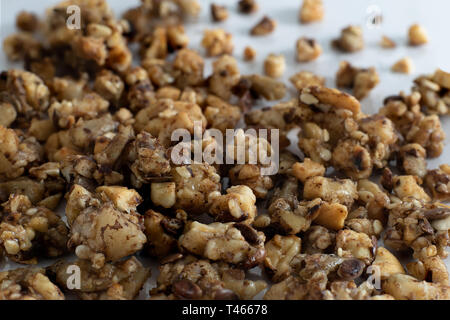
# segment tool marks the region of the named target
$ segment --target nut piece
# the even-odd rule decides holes
[[[318,176],[311,178],[307,180],[304,186],[303,197],[306,199],[311,199],[320,198],[326,202],[337,203],[350,207],[358,196],[356,187],[356,183],[349,179],[335,179]]]
[[[17,15],[16,20],[16,24],[17,28],[23,31],[28,32],[35,32],[39,25],[39,21],[37,16],[33,13],[31,13],[26,11],[22,11]]]
[[[380,46],[383,48],[387,49],[391,49],[396,47],[396,43],[393,40],[386,36],[382,36],[382,38],[380,42]]]
[[[228,18],[229,14],[228,10],[225,6],[221,6],[213,3],[210,8],[213,21],[217,22],[221,22],[226,20]]]
[[[320,87],[310,87],[304,88],[301,92],[300,101],[308,105],[312,104],[316,104],[318,102],[307,101],[301,98],[308,96],[305,94],[310,94],[321,103],[332,107],[338,109],[343,109],[350,110],[355,118],[360,115],[360,102],[352,96],[348,94],[332,88]]]
[[[372,266],[378,267],[379,269],[381,280],[387,280],[391,275],[398,274],[405,274],[405,270],[399,261],[391,252],[386,249],[382,247],[378,247],[376,251],[376,256],[374,262],[373,260]]]
[[[413,46],[419,46],[428,43],[428,36],[426,31],[423,27],[418,24],[414,24],[409,28],[408,32],[408,36],[409,44]]]
[[[385,281],[383,281],[382,286],[383,291],[393,296],[397,300],[450,300],[450,287],[445,285],[431,283],[424,281],[420,281],[411,276],[402,274],[393,274]]]
[[[20,268],[13,270],[0,272],[0,300],[63,300],[65,299],[64,295],[58,287],[49,280],[45,274],[45,270],[40,268]]]
[[[361,100],[366,97],[369,93],[379,82],[379,76],[374,67],[366,68],[359,68],[353,67],[350,63],[346,61],[342,61],[340,64],[339,69],[336,75],[336,85],[339,87],[349,88],[353,89],[354,96],[359,100]]]
[[[151,199],[154,204],[158,206],[161,206],[165,208],[170,208],[174,206],[176,202],[176,184],[173,182],[167,182],[163,183],[151,183]]]
[[[286,68],[286,64],[285,60],[284,55],[281,55],[269,54],[266,58],[264,62],[264,71],[266,75],[273,78],[277,78],[281,77],[284,73]]]
[[[344,223],[347,217],[348,212],[347,207],[343,205],[338,203],[333,203],[329,204],[325,203],[320,206],[319,211],[317,218],[315,218],[314,222],[327,228],[333,230],[338,231],[344,227]]]
[[[445,263],[439,256],[434,256],[432,257],[427,257],[421,260],[413,262],[407,264],[407,268],[409,273],[419,280],[424,280],[430,282],[447,286],[449,285],[449,277]]]
[[[392,181],[393,183],[394,189],[393,189],[395,193],[400,199],[404,200],[409,197],[410,197],[427,202],[431,201],[430,197],[418,183],[419,179],[418,177],[408,175],[410,176],[394,176]]]
[[[293,235],[289,236],[281,236],[277,234],[269,241],[265,245],[266,257],[263,263],[273,282],[280,282],[290,275],[292,271],[291,263],[296,255],[300,254],[301,248],[301,239],[298,237]]]
[[[259,36],[266,35],[272,33],[275,29],[277,24],[275,20],[272,19],[267,16],[265,16],[251,29],[250,34],[255,36]]]
[[[295,74],[289,78],[290,81],[298,91],[300,91],[304,88],[311,86],[324,86],[325,84],[325,78],[308,71],[302,71]]]
[[[433,195],[433,199],[443,201],[448,201],[450,198],[450,165],[440,165],[439,169],[433,170],[428,171],[424,179],[425,184],[427,188],[431,193]]]
[[[219,195],[215,193],[211,193],[208,200],[211,204],[209,212],[211,215],[215,217],[216,221],[223,222],[242,222],[250,224],[253,222],[257,212],[256,204],[256,198],[251,189],[246,186],[238,185],[240,186],[233,186],[227,189],[227,195]]]
[[[320,45],[313,39],[303,37],[296,41],[296,57],[297,61],[302,62],[306,62],[311,61],[316,59],[321,55],[322,51],[322,49]]]
[[[371,264],[373,257],[374,248],[376,245],[373,241],[367,234],[363,233],[356,232],[352,230],[340,230],[336,236],[336,251],[339,256],[344,257],[353,258],[353,257],[361,260],[367,265]]]
[[[341,37],[333,41],[333,45],[337,48],[344,52],[354,52],[362,50],[364,46],[363,32],[361,27],[357,26],[348,26],[341,31]]]
[[[208,56],[218,56],[224,54],[232,54],[234,46],[231,34],[226,32],[222,29],[215,29],[213,30],[205,30],[203,38],[201,44],[206,50]]]
[[[323,20],[324,14],[324,7],[322,1],[323,0],[303,0],[302,6],[301,6],[299,14],[299,18],[302,24],[303,23],[309,23]]]
[[[244,60],[247,61],[253,61],[255,58],[257,53],[255,49],[250,46],[246,46],[244,50]]]
[[[285,84],[270,77],[255,74],[255,75],[246,76],[246,79],[250,80],[251,84],[251,90],[268,100],[272,101],[273,100],[279,100],[283,98],[286,94],[287,88]]]
[[[391,68],[391,69],[393,72],[410,74],[411,73],[413,72],[415,68],[413,63],[412,59],[408,57],[404,57],[395,63]]]
[[[248,14],[256,12],[258,9],[258,5],[256,1],[257,0],[240,0],[238,3],[238,11],[244,14]]]
[[[302,182],[304,184],[309,178],[317,176],[323,176],[325,173],[325,168],[322,164],[315,162],[308,158],[305,158],[303,162],[302,163],[296,162],[292,167],[292,175]]]

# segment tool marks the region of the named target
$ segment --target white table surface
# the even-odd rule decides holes
[[[236,8],[237,0],[199,0],[202,6],[202,12],[197,22],[188,24],[186,30],[190,40],[189,47],[204,52],[200,45],[204,29],[222,28],[233,34],[235,46],[234,55],[238,60],[241,73],[262,73],[262,61],[270,53],[286,55],[287,69],[283,78],[288,84],[288,77],[302,70],[312,71],[327,78],[327,86],[334,87],[335,75],[340,61],[347,60],[356,66],[365,67],[375,66],[380,75],[380,83],[362,103],[363,112],[372,113],[381,108],[383,99],[387,96],[410,90],[414,78],[421,74],[433,73],[437,67],[450,72],[450,20],[448,16],[450,9],[450,0],[325,0],[325,19],[321,22],[308,25],[303,25],[298,22],[298,13],[301,0],[258,0],[259,11],[251,15],[239,15]],[[5,37],[15,31],[15,15],[22,10],[32,11],[42,16],[46,8],[60,1],[50,0],[0,0],[0,37],[2,42]],[[331,48],[330,42],[339,35],[341,29],[351,24],[363,26],[366,46],[363,51],[351,54],[340,53]],[[295,41],[302,36],[314,38],[322,45],[323,53],[316,61],[308,63],[299,63],[295,61]],[[430,43],[424,46],[415,48],[407,46],[407,30],[412,23],[419,23],[425,27],[430,37]],[[275,32],[265,37],[250,37],[249,31],[265,14],[279,22]],[[405,55],[411,57],[415,65],[415,72],[410,75],[395,74],[390,71],[390,66]],[[228,6],[230,13],[229,19],[222,23],[211,23],[209,6],[212,2]],[[139,0],[108,0],[117,16],[125,10],[138,4]],[[380,9],[383,17],[383,23],[376,28],[367,24],[369,17],[368,8],[374,5]],[[433,168],[443,163],[450,163],[450,149],[446,138],[446,147],[441,157],[429,161],[429,167]],[[248,44],[257,50],[257,57],[253,63],[243,62],[243,50]],[[389,50],[381,49],[378,44],[382,35],[386,35],[396,41],[397,48]],[[8,62],[2,51],[0,55],[0,69],[4,70],[22,65]],[[152,278],[142,291],[141,298],[145,297],[145,292],[154,282],[157,272],[153,270]],[[448,116],[441,119],[445,130],[450,137],[450,121]],[[18,266],[13,263],[1,262],[0,269],[9,269]],[[208,59],[206,73],[211,72],[210,59]],[[145,264],[154,265],[147,260]],[[449,258],[446,267],[450,267]],[[265,102],[266,106],[274,104]],[[49,264],[44,261],[42,265]]]

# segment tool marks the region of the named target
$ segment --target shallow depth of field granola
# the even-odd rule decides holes
[[[225,21],[231,13],[222,4],[203,9],[197,0],[142,0],[140,7],[130,9],[121,17],[115,17],[105,0],[67,0],[47,10],[44,18],[24,11],[17,16],[18,32],[6,38],[3,47],[10,61],[24,61],[24,70],[2,71],[0,80],[0,258],[23,264],[23,268],[0,272],[0,299],[63,299],[74,294],[81,299],[135,299],[151,275],[140,259],[148,256],[160,265],[157,283],[149,292],[151,299],[252,299],[264,290],[264,299],[450,299],[449,279],[444,260],[449,243],[450,207],[443,203],[450,200],[450,164],[428,170],[427,159],[441,156],[446,138],[439,119],[450,112],[450,73],[440,70],[416,78],[410,91],[387,97],[377,114],[363,114],[360,103],[380,81],[376,68],[340,61],[335,89],[324,87],[324,77],[305,71],[293,75],[289,85],[279,81],[287,66],[284,55],[271,54],[264,59],[264,74],[241,74],[233,54],[243,55],[249,62],[259,53],[248,44],[243,53],[234,52],[233,35],[213,24],[204,34],[201,44],[205,52],[192,51],[182,23],[199,15],[200,10],[210,10],[212,21]],[[280,168],[276,176],[261,176],[262,164],[210,165],[206,163],[175,165],[169,156],[177,143],[171,140],[172,131],[182,128],[193,133],[195,121],[202,123],[202,130],[213,128],[223,131],[240,127],[280,131]],[[353,25],[344,28],[333,42],[333,50],[349,52],[364,50],[363,30]],[[292,46],[299,63],[316,60],[324,49],[313,39],[302,37]],[[320,23],[326,12],[321,0],[303,0],[298,13],[299,23]],[[275,31],[278,23],[267,14],[257,24],[247,26],[252,37],[262,37]],[[404,31],[410,46],[425,45],[429,39],[425,29],[417,24]],[[82,10],[80,30],[67,27],[67,6],[76,5]],[[241,0],[226,4],[236,6],[243,16],[260,10],[256,0]],[[391,68],[394,72],[410,73],[414,62],[407,56]],[[288,133],[298,130],[298,144],[302,157],[289,151]],[[70,278],[74,266],[81,271],[80,287],[72,288]],[[248,270],[259,267],[267,280],[249,280]],[[254,108],[258,100],[282,101],[271,108]],[[204,55],[214,58],[212,75],[206,77]],[[387,50],[397,45],[386,34],[379,45]],[[54,261],[46,268],[34,267],[40,260],[50,258]],[[218,142],[206,135],[201,143],[205,148]],[[286,100],[290,85],[297,91],[291,100]],[[55,211],[65,205],[65,217]]]

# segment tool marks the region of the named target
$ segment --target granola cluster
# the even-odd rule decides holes
[[[4,39],[4,51],[11,61],[23,61],[25,70],[11,69],[0,74],[0,259],[31,266],[45,259],[59,258],[45,268],[30,267],[0,272],[0,299],[65,299],[64,294],[86,300],[126,300],[140,298],[151,272],[142,259],[143,255],[160,266],[156,284],[147,292],[151,299],[252,299],[260,294],[265,299],[382,300],[399,299],[450,299],[449,277],[443,260],[450,241],[450,207],[441,202],[450,201],[450,165],[429,170],[426,160],[443,154],[445,134],[440,118],[450,112],[450,74],[442,70],[415,78],[411,92],[388,97],[376,114],[366,114],[360,103],[381,80],[375,68],[361,68],[341,61],[335,81],[337,87],[352,90],[352,95],[326,86],[325,78],[305,70],[290,76],[291,88],[282,80],[287,64],[284,54],[273,53],[264,58],[264,74],[242,74],[234,50],[233,35],[220,27],[204,30],[200,51],[193,50],[183,24],[199,16],[199,0],[142,0],[140,5],[116,17],[105,0],[66,0],[49,9],[43,21],[32,13],[22,12],[17,17],[18,32]],[[364,49],[363,29],[350,25],[333,44],[342,51],[349,53]],[[305,63],[318,59],[323,47],[313,38],[303,37],[296,42],[293,60]],[[221,150],[227,163],[190,160],[197,150],[216,150],[228,129],[236,129],[231,143]],[[324,18],[324,4],[319,0],[304,0],[299,11],[300,23],[318,22]],[[254,36],[264,36],[276,32],[277,22],[264,14],[250,32]],[[82,15],[80,28],[67,28],[66,15],[68,5],[79,5]],[[212,4],[209,11],[217,27],[233,12],[225,5]],[[409,29],[409,44],[422,45],[428,41],[425,30],[417,24]],[[236,9],[244,15],[258,11],[256,0],[238,0]],[[395,72],[410,73],[413,62],[405,58],[393,66]],[[276,157],[277,170],[270,175],[262,151]],[[257,52],[249,45],[244,50],[244,60],[253,61]],[[411,260],[404,268],[397,257],[409,252]],[[71,272],[80,272],[79,285],[72,284]],[[181,132],[195,137],[188,142],[173,134]],[[391,48],[396,45],[385,36],[381,46]],[[380,286],[370,280],[374,269],[380,278]],[[265,280],[254,280],[254,272],[261,272]],[[56,214],[58,206],[64,207],[64,215]],[[271,106],[259,108],[260,102]]]

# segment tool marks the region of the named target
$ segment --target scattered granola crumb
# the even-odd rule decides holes
[[[409,29],[408,34],[409,44],[412,46],[418,46],[426,44],[429,41],[428,36],[426,31],[423,27],[418,24],[413,24]]]
[[[259,36],[264,35],[266,35],[272,33],[275,29],[277,24],[275,20],[272,19],[267,16],[265,16],[250,30],[251,35]]]
[[[206,50],[208,56],[218,56],[224,54],[232,54],[234,46],[231,34],[226,32],[222,29],[216,29],[212,30],[204,30],[204,36],[201,43]]]
[[[238,8],[239,12],[246,14],[248,14],[256,12],[258,9],[258,5],[256,1],[257,0],[240,0],[238,3]]]
[[[253,61],[255,58],[257,53],[255,49],[250,46],[246,46],[244,50],[244,60],[247,61]]]
[[[383,48],[387,49],[391,49],[396,47],[396,43],[393,40],[386,36],[382,36],[382,38],[380,42],[380,46]]]
[[[302,24],[303,23],[308,23],[315,22],[323,20],[324,14],[324,8],[322,0],[304,0],[299,13],[299,18]]]
[[[211,4],[211,14],[213,21],[217,22],[221,22],[227,20],[229,16],[229,14],[228,9],[224,6],[219,5],[215,4]]]
[[[322,52],[322,48],[321,47],[314,39],[310,39],[303,37],[297,41],[296,46],[296,57],[299,62],[304,62],[311,61],[316,59],[320,56]]]
[[[333,45],[340,50],[344,52],[354,52],[362,50],[364,47],[363,31],[361,27],[357,26],[348,26],[341,31],[341,37],[333,41]]]
[[[408,57],[404,57],[395,63],[391,68],[392,71],[399,73],[404,73],[409,74],[413,72],[414,70],[414,65],[412,59]]]
[[[285,71],[286,67],[286,64],[284,56],[282,55],[269,54],[266,58],[264,62],[264,70],[266,75],[273,78],[278,78],[282,76]]]

